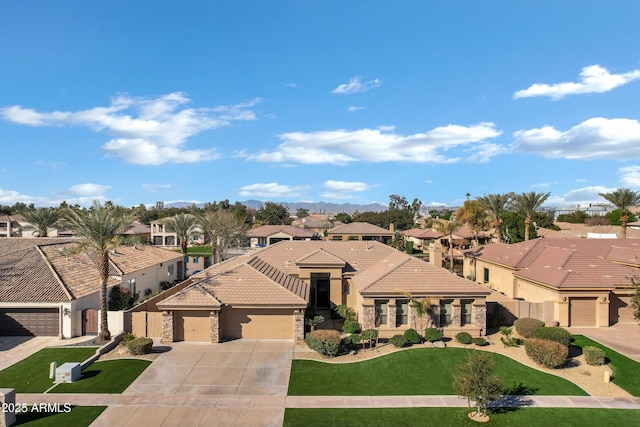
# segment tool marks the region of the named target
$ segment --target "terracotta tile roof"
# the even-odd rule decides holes
[[[183,308],[187,309],[204,308],[217,308],[221,307],[221,303],[207,290],[206,290],[201,282],[188,287],[165,299],[156,304],[159,309],[178,309]]]
[[[259,258],[254,256],[247,264],[263,274],[271,280],[279,284],[289,291],[308,302],[310,292],[309,285],[303,281],[295,277],[283,273]]]
[[[136,245],[134,246],[119,246],[110,256],[111,261],[125,274],[127,274],[153,265],[182,259],[182,254],[169,250],[149,245]]]
[[[392,236],[395,234],[389,230],[379,227],[375,225],[363,222],[352,222],[354,223],[345,224],[331,229],[326,233],[331,234],[344,235],[348,234],[361,235],[386,236]]]
[[[134,221],[129,229],[122,234],[127,235],[149,234],[151,233],[151,225],[144,224],[137,221]]]
[[[346,263],[343,259],[337,257],[329,253],[323,248],[320,248],[298,259],[295,263],[299,266],[311,266],[309,265],[318,266],[337,266],[344,267]]]
[[[287,225],[264,225],[247,231],[246,235],[249,237],[268,237],[278,233],[283,233],[289,235],[293,237],[310,238],[316,235],[314,232],[300,228]]]
[[[443,234],[436,230],[430,228],[426,229],[416,228],[411,229],[407,230],[401,232],[403,235],[420,239],[438,239],[444,236]]]

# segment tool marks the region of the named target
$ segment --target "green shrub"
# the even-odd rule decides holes
[[[398,334],[393,336],[393,337],[389,339],[389,343],[390,343],[395,347],[399,348],[404,347],[407,345],[407,341],[405,337],[402,335]]]
[[[363,343],[369,343],[371,347],[372,346],[376,344],[375,343],[378,338],[378,330],[376,329],[366,329],[368,330],[363,330],[361,334]]]
[[[502,336],[503,337],[500,337],[501,342],[503,343],[505,347],[513,347],[519,344],[517,339],[512,337],[513,328],[504,326],[500,326],[500,332]]]
[[[134,334],[130,333],[125,333],[122,340],[123,343],[126,343],[136,338]]]
[[[560,327],[541,327],[534,329],[533,334],[534,338],[544,339],[552,341],[558,342],[568,347],[572,341],[571,334],[566,330]]]
[[[470,344],[474,341],[473,340],[472,336],[467,332],[459,332],[455,337],[456,341],[462,344]]]
[[[487,343],[486,339],[485,339],[481,337],[476,337],[475,339],[474,337],[472,341],[475,345],[480,346],[485,346]]]
[[[586,346],[582,348],[582,350],[587,364],[593,366],[599,366],[605,364],[605,352],[601,349],[597,347],[590,346]]]
[[[334,310],[337,316],[346,320],[354,321],[356,319],[356,315],[355,310],[351,308],[344,304],[342,304],[335,307]]]
[[[362,338],[360,334],[352,334],[342,339],[341,344],[344,351],[346,352],[357,349],[358,344],[362,341]]]
[[[420,344],[421,342],[421,338],[417,331],[414,329],[409,329],[404,332],[403,336],[404,336],[408,343],[415,344]]]
[[[342,332],[346,334],[349,334],[356,333],[360,332],[361,328],[360,324],[357,321],[353,320],[345,320],[345,321],[342,328]]]
[[[531,338],[526,340],[524,344],[527,355],[536,363],[545,367],[553,369],[564,365],[568,356],[568,347],[560,343],[553,341],[535,338]]]
[[[339,332],[334,330],[317,330],[308,334],[306,340],[307,344],[310,348],[327,357],[334,357],[339,354],[341,341]]]
[[[536,319],[530,318],[522,318],[518,319],[514,322],[514,326],[518,334],[524,338],[529,338],[533,337],[533,333],[536,328],[544,326],[544,322]]]
[[[426,328],[424,334],[425,340],[431,342],[440,341],[444,338],[444,334],[442,329],[434,328]]]
[[[134,338],[134,339],[127,341],[127,347],[129,351],[132,355],[140,355],[147,354],[151,353],[153,345],[153,340],[150,338]]]

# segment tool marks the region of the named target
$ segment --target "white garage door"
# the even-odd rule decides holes
[[[223,320],[223,338],[228,339],[251,338],[293,339],[293,310],[289,309],[254,309],[224,308],[222,312]]]

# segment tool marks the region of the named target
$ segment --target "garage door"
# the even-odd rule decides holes
[[[223,317],[223,338],[229,339],[250,338],[293,339],[293,310],[289,309],[249,309],[225,308],[222,313]]]
[[[570,326],[596,326],[596,298],[588,298],[570,298]]]
[[[56,308],[34,308],[32,309],[0,309],[0,335],[13,336],[59,336],[59,310]]]
[[[631,296],[622,296],[614,294],[611,294],[610,301],[610,324],[623,323],[636,323],[633,314],[633,309],[631,305]]]
[[[188,311],[184,312],[178,311],[174,311],[174,341],[199,341],[210,342],[210,315],[208,311]]]

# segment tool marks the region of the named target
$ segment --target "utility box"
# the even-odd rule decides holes
[[[74,382],[81,378],[81,364],[77,362],[69,362],[61,365],[56,369],[55,382],[69,383]]]

